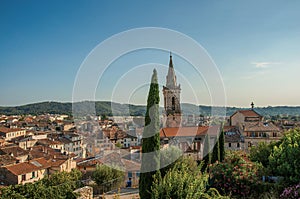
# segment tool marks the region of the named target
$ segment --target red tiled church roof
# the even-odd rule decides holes
[[[218,135],[220,128],[219,126],[197,126],[193,127],[172,127],[162,128],[160,131],[160,136],[161,138],[166,137],[191,137],[205,135],[208,133],[211,135]]]

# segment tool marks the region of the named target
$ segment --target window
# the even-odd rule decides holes
[[[240,147],[240,143],[237,143],[237,147],[239,148]]]
[[[22,177],[22,181],[25,181],[26,179],[26,174],[23,174]]]
[[[172,110],[175,110],[175,97],[172,97]]]
[[[136,172],[136,176],[139,177],[140,177],[140,172]]]
[[[32,172],[32,178],[35,178],[35,172]]]
[[[231,147],[231,143],[228,143],[228,147]]]
[[[128,172],[128,178],[132,178],[132,172]]]

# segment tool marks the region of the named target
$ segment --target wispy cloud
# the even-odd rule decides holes
[[[282,63],[278,62],[252,62],[251,64],[255,65],[256,68],[267,68],[271,66],[272,65],[279,65]]]

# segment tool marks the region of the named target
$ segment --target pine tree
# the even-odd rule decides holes
[[[203,168],[204,170],[207,166],[207,165],[211,164],[211,158],[210,143],[210,137],[208,133],[205,137],[204,145],[203,154],[204,158],[203,156],[204,165]]]
[[[155,69],[154,69],[147,101],[147,108],[145,118],[145,126],[143,134],[142,143],[142,158],[141,171],[139,185],[139,190],[140,198],[143,199],[150,198],[151,196],[150,192],[153,181],[153,175],[157,172],[159,172],[160,164],[160,156],[159,152],[160,148],[160,140],[159,127],[160,123],[159,116],[159,88],[157,78],[157,73]]]
[[[225,145],[224,147],[225,143],[225,138],[223,130],[223,128],[219,136],[219,140],[220,156],[220,162],[223,162],[225,158]]]
[[[215,163],[216,161],[220,161],[220,149],[219,140],[217,137],[216,142],[214,146],[212,154],[212,158],[211,163]]]

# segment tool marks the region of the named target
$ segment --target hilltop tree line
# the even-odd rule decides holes
[[[37,103],[12,107],[0,107],[0,114],[11,115],[25,115],[29,114],[36,115],[48,113],[53,114],[63,114],[72,115],[72,103],[48,102]],[[99,115],[113,116],[111,115],[120,116],[124,115],[139,116],[144,116],[146,112],[146,106],[138,105],[127,104],[123,104],[105,101],[96,101],[95,104],[96,114]],[[300,119],[299,113],[300,111],[300,107],[292,107],[284,106],[272,107],[261,107],[255,108],[256,111],[264,116],[269,119],[273,119],[273,120],[282,118],[285,119],[289,119],[299,121]],[[187,115],[190,114],[207,116],[211,115],[211,106],[202,106],[204,105],[197,106],[192,104],[182,103],[182,112]],[[245,109],[246,108],[226,107],[226,114],[229,115],[233,114],[237,110]],[[221,113],[223,109],[222,107],[216,107],[214,111]],[[76,104],[86,104],[94,105],[92,102],[80,102]],[[164,110],[161,106],[159,109],[160,113]],[[84,105],[81,111],[84,112]]]

